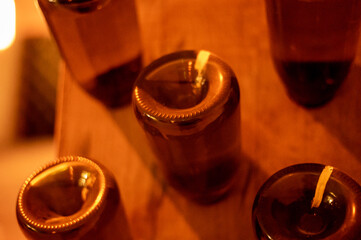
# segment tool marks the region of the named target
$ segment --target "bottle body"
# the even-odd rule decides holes
[[[335,0],[321,0],[315,1],[293,0],[266,0],[266,6],[272,55],[275,67],[288,92],[290,97],[298,103],[307,107],[319,106],[327,102],[332,99],[335,93],[347,76],[355,56],[358,40],[361,15],[361,3],[356,0],[347,0],[343,1]]]
[[[131,91],[135,80],[142,66],[140,37],[135,5],[134,0],[127,0],[123,1],[113,0],[72,1],[56,0],[58,1],[38,0],[38,3],[42,11],[48,25],[58,45],[60,52],[75,80],[88,92],[109,107],[115,107],[120,106],[131,101]]]
[[[238,83],[236,78],[230,68],[214,56],[210,57],[205,69],[202,84],[197,83],[196,59],[199,52],[186,51],[166,56],[152,64],[148,68],[138,79],[135,85],[135,92],[133,96],[135,113],[144,130],[153,149],[159,160],[160,165],[169,184],[189,198],[201,203],[211,203],[220,199],[230,190],[238,171],[240,156],[240,99]]]
[[[24,234],[29,239],[120,239],[131,239],[121,202],[118,188],[114,179],[106,169],[98,164],[85,158],[77,157],[64,157],[47,165],[34,173],[26,180],[19,193],[16,208],[18,223]]]

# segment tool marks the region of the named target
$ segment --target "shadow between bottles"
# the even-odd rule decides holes
[[[310,109],[310,112],[315,120],[323,124],[331,134],[338,138],[344,147],[358,159],[361,161],[361,102],[361,80],[360,82],[361,74],[361,65],[353,65],[347,78],[343,83],[333,99],[328,103],[325,106],[314,109]]]
[[[133,113],[131,106],[111,111],[113,118],[141,159],[156,181],[161,185],[163,193],[161,197],[165,195],[172,201],[174,205],[200,239],[214,240],[223,239],[254,239],[252,227],[252,208],[253,202],[258,190],[267,178],[267,174],[260,169],[250,157],[242,153],[240,157],[241,164],[239,173],[236,178],[234,186],[230,192],[224,199],[212,204],[204,205],[196,203],[187,199],[176,190],[168,185],[161,172],[159,165],[148,144],[145,136]],[[163,199],[158,199],[158,204]]]
[[[201,205],[179,196],[178,192],[171,188],[169,189],[168,194],[187,222],[200,239],[209,240],[215,240],[224,239],[231,240],[248,239],[250,240],[255,239],[252,223],[252,207],[256,194],[260,187],[267,179],[267,174],[255,165],[253,160],[244,154],[240,156],[241,163],[240,170],[233,188],[227,196],[218,202],[208,205]]]

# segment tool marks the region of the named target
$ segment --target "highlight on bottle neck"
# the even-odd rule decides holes
[[[100,166],[88,159],[80,157],[62,157],[34,172],[25,182],[21,188],[18,197],[16,206],[18,221],[26,228],[32,231],[47,233],[59,232],[63,232],[80,227],[99,211],[103,207],[105,198],[107,194],[105,174]]]

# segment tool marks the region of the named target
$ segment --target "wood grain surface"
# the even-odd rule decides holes
[[[297,163],[314,162],[331,165],[343,171],[361,183],[361,52],[359,47],[357,58],[349,76],[330,103],[320,108],[310,110],[299,106],[289,99],[283,86],[275,71],[270,57],[264,4],[262,0],[215,1],[165,0],[138,0],[137,4],[141,29],[145,64],[149,63],[164,54],[183,49],[205,49],[213,52],[225,60],[233,69],[237,76],[241,91],[242,170],[235,188],[228,198],[214,205],[202,206],[190,202],[171,188],[163,178],[130,106],[112,110],[108,109],[87,94],[72,80],[67,71],[62,76],[58,92],[57,119],[56,135],[59,155],[81,155],[101,162],[113,172],[118,182],[130,229],[134,239],[156,240],[233,239],[249,240],[254,239],[251,220],[251,213],[253,201],[259,187],[270,175],[284,167]]]

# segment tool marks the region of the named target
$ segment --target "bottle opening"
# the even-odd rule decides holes
[[[198,75],[198,71],[194,67],[195,63],[195,59],[181,59],[162,66],[147,77],[140,87],[150,95],[157,102],[167,107],[177,109],[184,109],[196,106],[204,100],[208,92],[209,86],[209,82],[212,77],[209,73],[201,76]]]
[[[34,176],[28,179],[20,192],[18,202],[18,208],[22,218],[31,225],[45,229],[60,228],[68,227],[75,224],[78,224],[89,215],[98,209],[104,197],[105,179],[102,170],[93,163],[94,166],[84,162],[78,161],[70,161],[56,164],[44,169]]]
[[[49,169],[35,177],[31,183],[31,188],[28,189],[27,195],[26,208],[35,213],[45,221],[52,221],[52,218],[64,217],[72,215],[78,212],[85,206],[87,201],[92,201],[99,191],[99,173],[96,172],[79,163],[63,163]]]
[[[357,203],[353,191],[360,192],[360,187],[355,182],[340,172],[330,167],[316,164],[300,164],[282,170],[273,175],[262,187],[254,206],[253,212],[254,216],[255,226],[260,226],[259,230],[256,230],[258,235],[267,235],[272,237],[277,236],[282,236],[294,239],[323,239],[333,235],[337,232],[344,231],[348,232],[343,228],[352,228],[349,223],[355,221],[355,214],[350,211]],[[320,195],[320,200],[317,206],[313,206],[316,189],[323,177],[325,168],[329,173],[331,168],[333,175],[329,174],[326,178],[327,184]]]
[[[189,125],[194,123],[198,123],[200,119],[210,122],[217,118],[222,111],[231,93],[231,85],[235,80],[234,74],[228,65],[216,56],[206,51],[182,51],[173,53],[162,57],[153,62],[144,69],[136,80],[133,95],[133,100],[139,113],[158,123],[170,123],[185,124]],[[208,117],[212,114],[212,118]]]

